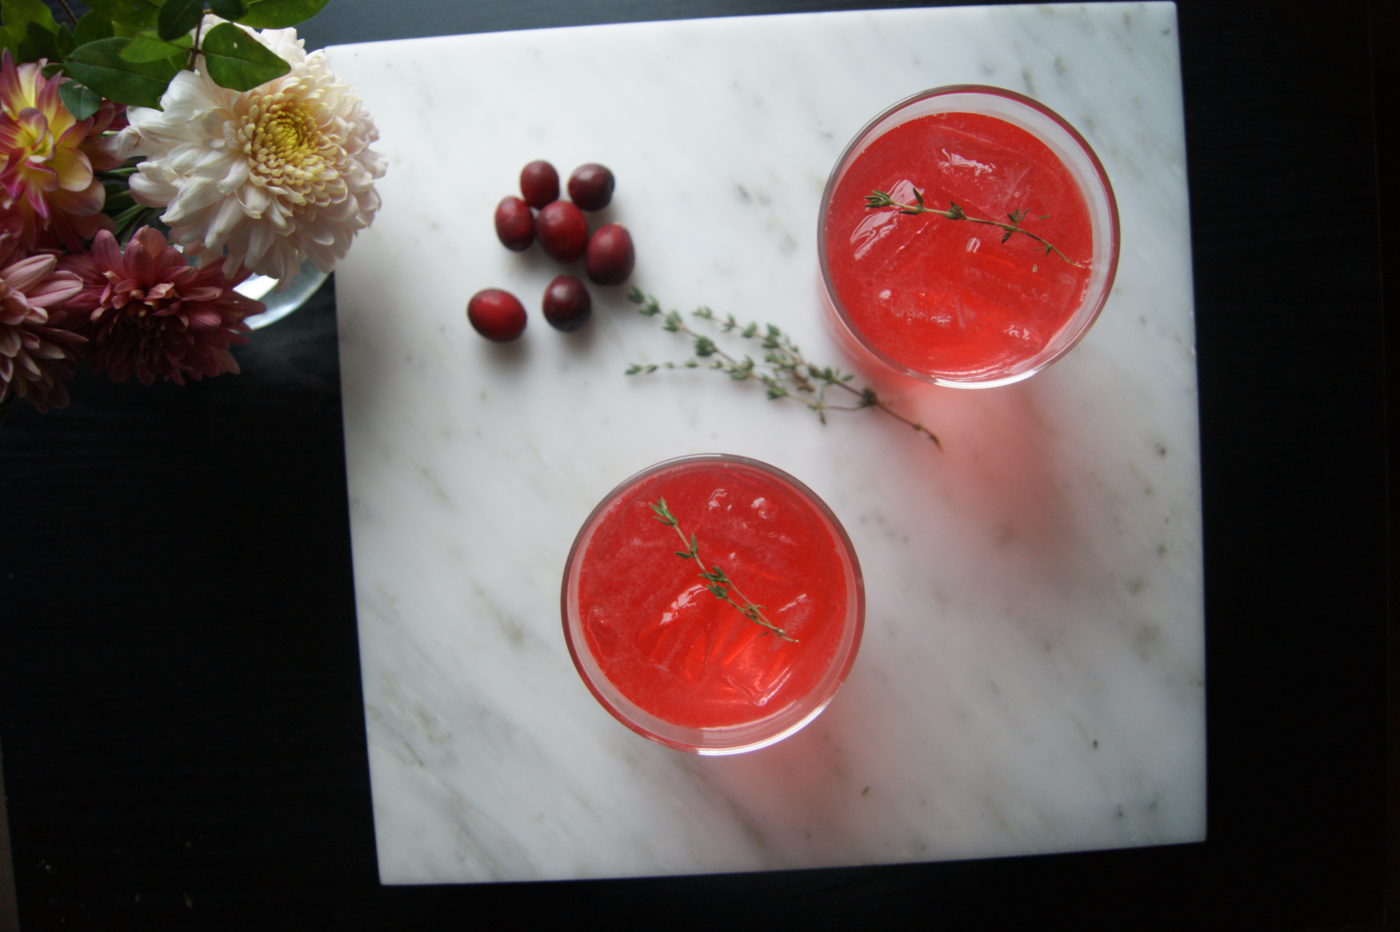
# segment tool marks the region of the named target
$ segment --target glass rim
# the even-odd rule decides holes
[[[581,524],[566,558],[561,586],[561,616],[566,646],[580,678],[602,707],[629,729],[666,747],[707,757],[745,753],[775,744],[805,727],[827,707],[850,673],[863,636],[865,609],[864,581],[856,551],[841,521],[820,496],[803,482],[772,463],[733,453],[696,453],[667,458],[634,472],[603,495]],[[808,505],[829,533],[845,572],[848,593],[841,640],[827,670],[809,696],[774,713],[745,723],[719,728],[699,728],[675,725],[641,707],[613,689],[587,647],[576,605],[570,605],[585,548],[603,518],[622,495],[640,482],[664,472],[719,465],[747,468],[787,487]]]
[[[1092,146],[1072,124],[1047,105],[1024,94],[1006,88],[979,84],[950,84],[918,91],[895,102],[864,123],[842,150],[824,186],[817,226],[819,264],[824,298],[846,334],[875,359],[896,372],[924,382],[955,388],[991,388],[1020,382],[1050,365],[1072,350],[1096,322],[1106,304],[1114,282],[1121,249],[1121,227],[1116,198],[1108,175]],[[1062,140],[1047,139],[1045,133],[1003,111],[989,111],[987,115],[1003,118],[1033,135],[1059,157],[1084,194],[1097,244],[1102,242],[1106,260],[1094,263],[1085,296],[1067,323],[1040,352],[1014,367],[1008,374],[989,377],[960,378],[909,368],[873,344],[852,322],[833,286],[826,245],[827,219],[835,188],[849,165],[875,135],[908,121],[891,122],[891,118],[924,101],[958,95],[1003,101],[1039,117],[1064,136]],[[1083,166],[1075,166],[1064,155],[1077,154],[1084,159]],[[1101,239],[1097,234],[1102,224],[1108,236]]]

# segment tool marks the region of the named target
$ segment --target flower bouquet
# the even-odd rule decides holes
[[[68,384],[82,365],[117,380],[184,382],[240,370],[229,347],[247,342],[248,323],[264,306],[236,290],[249,276],[264,275],[287,284],[307,262],[328,273],[380,206],[374,183],[385,167],[371,147],[378,131],[349,87],[330,71],[323,52],[306,53],[294,27],[321,9],[328,0],[90,0],[90,10],[79,17],[58,0],[69,21],[60,24],[42,0],[2,0],[0,17],[0,413],[19,398],[41,411],[68,404]]]

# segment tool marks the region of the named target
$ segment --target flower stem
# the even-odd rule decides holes
[[[770,622],[763,614],[762,607],[749,600],[718,565],[707,568],[699,556],[698,542],[694,534],[687,537],[670,511],[663,497],[650,505],[657,520],[676,531],[686,549],[674,552],[680,558],[694,560],[700,568],[698,576],[706,582],[706,588],[718,599],[731,605],[745,617],[760,625],[781,639],[796,643],[797,639],[790,636],[782,629]]]
[[[186,69],[191,71],[195,71],[200,50],[200,43],[202,34],[203,18],[201,17],[200,21],[196,23],[194,37],[189,53]]]
[[[1028,237],[1041,245],[1047,255],[1054,253],[1073,268],[1085,268],[1079,263],[1075,262],[1041,236],[1020,226],[1027,213],[1026,209],[1017,209],[1007,214],[1008,222],[967,215],[956,202],[950,201],[949,209],[932,208],[925,205],[921,191],[914,189],[915,204],[899,202],[888,193],[876,190],[866,197],[866,209],[893,209],[900,213],[913,215],[932,214],[954,221],[965,221],[997,227],[1005,233],[1000,242],[1004,243],[1017,233]]]

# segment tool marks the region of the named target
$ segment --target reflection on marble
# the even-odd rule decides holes
[[[336,273],[357,599],[380,871],[387,883],[598,877],[920,861],[1199,841],[1205,828],[1204,665],[1195,374],[1182,119],[1174,7],[1156,3],[794,15],[548,30],[333,48],[332,63],[367,99],[390,163],[380,216]],[[818,199],[838,152],[870,115],[911,92],[947,83],[993,83],[1035,96],[1076,124],[1099,153],[1117,190],[1124,233],[1118,281],[1103,317],[1077,350],[1027,383],[982,392],[907,386],[897,403],[939,431],[944,451],[873,412],[815,417],[706,371],[624,377],[626,364],[685,358],[685,344],[634,312],[620,289],[594,289],[594,320],[572,335],[551,330],[536,309],[556,266],[537,250],[510,254],[494,240],[491,213],[528,159],[549,158],[565,173],[587,160],[611,165],[619,186],[605,217],[628,225],[638,245],[636,284],[679,310],[701,305],[786,327],[814,360],[841,361],[820,316],[814,244]],[[848,683],[822,717],[786,743],[740,758],[697,759],[648,743],[611,720],[576,677],[563,642],[558,607],[561,568],[576,529],[596,501],[627,474],[667,456],[723,450],[768,460],[812,486],[843,519],[864,564],[869,602],[865,642]],[[506,346],[484,342],[465,323],[466,298],[488,285],[516,291],[532,314],[524,339]]]

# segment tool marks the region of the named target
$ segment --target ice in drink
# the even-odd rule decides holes
[[[864,605],[862,581],[854,550],[836,517],[808,488],[773,466],[742,457],[715,454],[678,458],[651,467],[619,486],[596,508],[579,533],[566,566],[562,598],[566,640],[582,678],[606,709],[633,730],[670,746],[704,754],[735,753],[768,745],[803,727],[829,702],[850,669],[861,637]],[[727,599],[720,598],[700,572],[722,571]],[[743,606],[757,606],[768,628],[742,612]],[[674,527],[658,519],[657,502],[674,518]],[[693,541],[699,560],[682,557]]]
[[[829,305],[843,335],[895,371],[940,384],[981,387],[1011,383],[1034,373],[1070,349],[1094,322],[1111,288],[1119,252],[1117,214],[1111,187],[1096,156],[1073,127],[1035,101],[1002,89],[962,86],[928,91],[894,106],[862,130],[840,159],[827,185],[820,220],[821,262]],[[885,192],[894,203],[929,211],[917,213],[868,206],[871,192]]]

